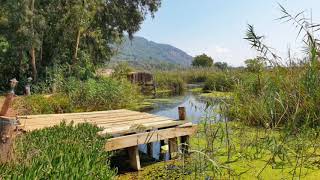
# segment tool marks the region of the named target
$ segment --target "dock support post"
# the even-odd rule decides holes
[[[188,153],[189,137],[190,136],[181,136],[180,139],[180,143],[182,144],[181,146],[182,152],[183,154],[187,154]],[[179,119],[180,120],[186,120],[186,112],[185,107],[178,107]]]
[[[178,141],[177,137],[173,138],[168,139],[169,149],[169,157],[170,155],[169,159],[173,159],[176,158],[178,150]]]
[[[135,146],[127,148],[129,156],[130,164],[132,168],[136,170],[140,170],[141,169],[140,160],[138,146]]]
[[[148,143],[147,146],[147,155],[152,158],[153,156],[153,143],[151,142],[152,143]]]
[[[165,140],[161,140],[160,143],[160,154],[159,159],[162,160],[166,160],[166,154],[165,150],[164,150],[161,148],[167,144]]]

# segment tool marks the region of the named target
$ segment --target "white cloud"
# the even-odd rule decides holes
[[[222,54],[227,54],[231,52],[230,49],[223,47],[219,46],[215,46],[213,51],[215,52],[213,53]]]

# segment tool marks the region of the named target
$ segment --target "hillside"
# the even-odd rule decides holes
[[[148,62],[169,63],[178,65],[189,66],[192,61],[192,57],[185,52],[177,48],[170,45],[165,44],[161,44],[150,41],[142,37],[135,36],[131,41],[128,37],[125,37],[123,43],[117,47],[118,49],[118,54],[112,59],[116,61],[122,60],[131,61],[144,62]]]

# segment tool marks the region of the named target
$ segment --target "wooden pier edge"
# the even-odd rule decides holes
[[[197,129],[197,125],[192,125],[188,127],[178,127],[159,130],[135,134],[124,136],[108,139],[105,145],[105,150],[107,151],[111,151],[136,146],[141,144],[145,144],[162,140],[174,138],[176,137],[187,136],[191,135],[195,133]]]

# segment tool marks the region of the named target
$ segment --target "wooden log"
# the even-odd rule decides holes
[[[1,109],[0,116],[6,116],[9,110],[10,106],[11,106],[14,99],[15,94],[13,93],[8,93],[3,104]]]
[[[189,143],[189,136],[181,136],[180,139],[181,146],[182,152],[183,154],[187,154],[188,153]],[[185,107],[178,107],[179,119],[180,120],[185,120],[186,118],[186,112]]]
[[[159,130],[135,134],[124,136],[109,139],[106,144],[105,147],[106,151],[111,151],[125,148],[135,146],[142,144],[146,144],[152,142],[178,137],[194,134],[196,131],[197,127],[195,126],[192,126],[188,127],[178,127]]]
[[[180,120],[185,120],[186,118],[186,112],[185,107],[178,107],[179,119]]]
[[[169,159],[173,159],[176,158],[178,151],[178,141],[177,137],[173,138],[168,139],[169,151],[169,157],[170,155]]]
[[[140,160],[138,146],[135,146],[127,148],[129,156],[129,159],[131,167],[135,170],[139,170],[141,169]]]

